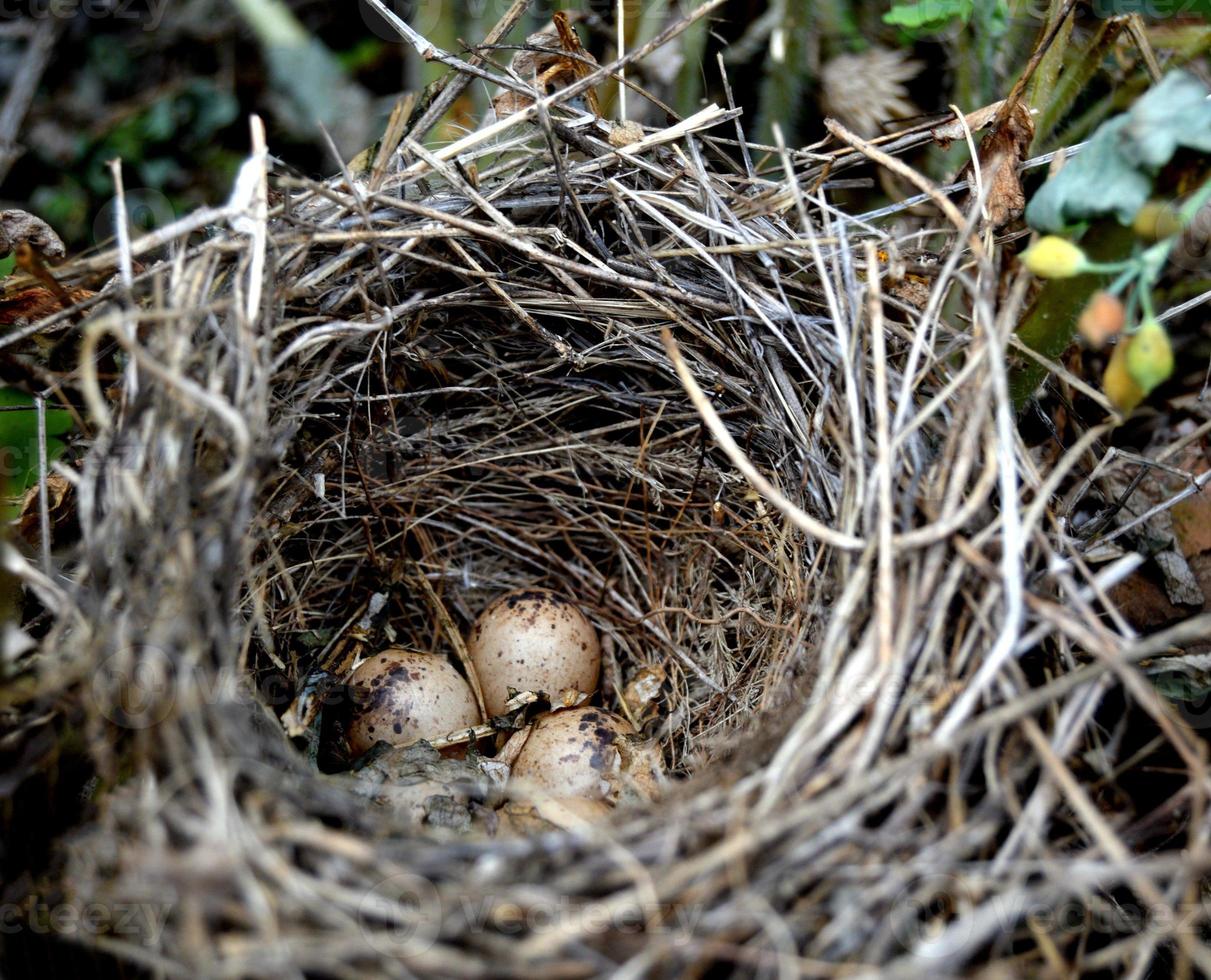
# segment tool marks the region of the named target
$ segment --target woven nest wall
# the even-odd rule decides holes
[[[730,966],[747,973],[813,972],[827,962],[889,965],[907,975],[1003,961],[1034,972],[1055,950],[1030,927],[1029,912],[1095,905],[1107,894],[1173,903],[1197,872],[1163,856],[1125,865],[1117,836],[1063,760],[1091,750],[1113,768],[1117,749],[1096,716],[1124,653],[1087,599],[1106,583],[1063,554],[1047,507],[1080,453],[1038,462],[1017,439],[1007,385],[1008,341],[1026,290],[1023,276],[1001,293],[998,253],[967,228],[919,219],[904,227],[847,219],[819,189],[822,161],[802,152],[784,158],[795,179],[756,177],[738,153],[731,113],[715,110],[619,149],[607,127],[547,102],[503,129],[438,158],[408,143],[384,172],[312,184],[254,154],[233,202],[133,244],[135,254],[168,254],[137,278],[138,304],[114,298],[85,324],[85,355],[117,346],[124,369],[115,383],[83,379],[95,430],[74,487],[82,537],[68,578],[22,573],[53,619],[37,656],[41,701],[83,728],[102,786],[88,824],[62,846],[60,885],[71,900],[146,910],[138,929],[96,937],[97,947],[165,975],[586,975],[622,967],[639,976]],[[315,741],[313,701],[344,664],[389,642],[446,655],[493,595],[534,584],[576,597],[605,639],[601,705],[626,713],[660,747],[671,780],[654,803],[621,808],[605,823],[511,835],[425,824],[369,799]],[[912,302],[892,292],[898,232],[921,230],[948,244],[935,280]],[[1132,689],[1183,755],[1198,753],[1136,681]],[[1067,936],[1114,950],[1115,927],[1090,924]],[[1166,647],[1176,633],[1130,647],[1134,658]],[[627,697],[637,677],[655,694]],[[257,188],[275,170],[271,203]]]

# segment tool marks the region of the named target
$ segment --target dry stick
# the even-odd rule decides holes
[[[1085,453],[1114,428],[1113,423],[1103,423],[1088,430],[1058,462],[1053,470],[1036,492],[1035,498],[1025,512],[1022,520],[1025,536],[1030,537],[1061,483],[1072,469],[1080,463]]]
[[[417,142],[421,142],[473,80],[474,76],[463,72],[456,72],[451,75],[446,75],[440,83],[440,89],[418,120],[408,131],[408,139]],[[516,0],[485,37],[481,47],[485,48],[499,44],[525,14],[533,0]],[[469,64],[478,66],[486,60],[476,53],[468,60]]]
[[[419,561],[417,563],[418,579],[431,607],[437,616],[446,635],[470,682],[479,710],[481,719],[490,719],[487,709],[477,671],[459,629],[452,619],[444,603],[434,588]]]
[[[546,108],[569,101],[615,74],[622,67],[640,60],[681,34],[698,20],[722,5],[726,0],[708,0],[686,17],[672,24],[647,43],[573,83],[494,123],[435,151],[435,155],[444,160],[453,158],[480,144],[489,143],[508,130],[534,120],[539,102]],[[525,90],[510,79],[503,79],[485,72],[441,50],[421,36],[384,5],[383,0],[366,0],[427,60],[437,60],[452,67],[487,79],[506,88]],[[425,172],[425,165],[413,164],[404,171],[404,176],[417,176]]]
[[[616,54],[621,59],[625,54],[625,5],[624,0],[617,0],[616,7]],[[625,63],[619,70],[618,103],[618,117],[620,121],[626,121],[626,100]]]
[[[562,359],[575,363],[582,359],[566,340],[554,334],[543,326],[515,301],[508,291],[503,288],[494,276],[487,276],[484,281],[492,291],[535,335],[540,337],[558,351]],[[450,239],[449,245],[467,265],[477,272],[484,272],[482,265],[464,249],[456,239]]]
[[[1116,646],[1136,642],[1131,638],[1118,637],[1098,621],[1079,621],[1065,608],[1026,592],[1025,601],[1039,616],[1047,616],[1056,621],[1055,628],[1062,628],[1073,641],[1105,662],[1116,674],[1121,684],[1155,721],[1158,727],[1191,770],[1200,772],[1202,781],[1206,781],[1206,768],[1204,760],[1184,735],[1167,708],[1162,705],[1160,696],[1141,674],[1123,662],[1114,652]],[[959,537],[955,543],[957,550],[972,566],[992,582],[999,577],[996,568],[968,542]],[[1019,642],[1013,652],[1020,655],[1034,645],[1029,635]],[[1204,615],[1184,622],[1182,626],[1199,621],[1211,621],[1211,616]],[[1077,592],[1075,599],[1079,609],[1084,596]],[[1151,642],[1152,636],[1139,643]]]
[[[395,103],[379,145],[368,182],[368,188],[372,195],[380,189],[385,178],[391,157],[404,137],[404,130],[415,102],[415,94],[410,92]]]
[[[137,332],[137,318],[134,314],[133,277],[133,260],[130,249],[130,237],[121,163],[121,159],[114,159],[109,163],[115,192],[116,204],[114,219],[115,240],[119,258],[119,270],[122,288],[124,328],[129,337],[134,338]],[[123,384],[130,399],[137,397],[139,390],[139,377],[137,365],[132,363],[124,374]]]
[[[1209,419],[1173,442],[1157,455],[1154,462],[1159,464],[1173,457],[1190,445],[1200,440],[1211,431],[1211,419]],[[1184,477],[1189,478],[1189,473],[1182,473]]]
[[[892,538],[893,502],[892,497],[893,463],[890,445],[887,370],[880,277],[876,273],[868,276],[868,309],[874,376],[874,405],[876,424],[876,485],[878,500],[878,520],[877,533],[878,557],[875,599],[879,662],[884,669],[889,668],[893,657],[893,634],[894,556]],[[878,269],[875,244],[868,240],[864,244],[868,269]]]
[[[583,363],[583,357],[576,352],[567,341],[552,333],[536,321],[504,290],[495,277],[486,273],[483,267],[463,249],[456,239],[451,239],[450,245],[463,259],[465,263],[477,272],[484,273],[486,284],[532,331],[554,347],[564,359],[577,364]],[[458,171],[436,157],[420,144],[409,139],[406,144],[410,152],[424,160],[481,208],[491,219],[514,238],[519,238],[515,224],[466,181]],[[548,271],[568,289],[571,294],[587,300],[590,296],[577,282],[561,269],[548,266]]]
[[[226,206],[199,210],[165,227],[148,233],[130,243],[130,255],[136,256],[174,241],[206,226],[222,221],[232,212]],[[0,339],[0,351],[42,331],[62,319],[68,319],[76,309],[95,304],[98,300],[95,296],[86,303],[81,303],[69,310],[62,311],[54,316],[11,332],[7,332]],[[76,260],[72,263],[71,274],[77,274],[105,271],[114,267],[114,251],[109,251],[85,260]]]
[[[1211,470],[1209,470],[1192,479],[1189,485],[1173,496],[1154,506],[1134,519],[1118,528],[1113,532],[1096,540],[1096,544],[1103,545],[1125,534],[1159,514],[1170,509],[1178,503],[1199,492],[1211,482]]]
[[[891,529],[894,513],[891,490],[894,481],[891,454],[891,429],[888,411],[888,366],[886,362],[886,339],[883,335],[883,291],[877,274],[867,276],[867,312],[871,334],[871,357],[874,376],[874,482],[877,500],[876,549],[877,553],[876,576],[874,583],[874,630],[878,662],[879,682],[893,680],[893,666],[895,658],[895,553]],[[857,756],[857,766],[867,767],[879,748],[879,739],[883,738],[895,705],[894,698],[878,698]],[[873,241],[862,242],[866,252],[866,269],[879,269]]]
[[[764,496],[793,523],[807,534],[840,549],[858,552],[867,546],[863,539],[841,533],[816,520],[788,499],[761,474],[744,453],[728,431],[722,420],[693,377],[669,329],[662,326],[662,338],[665,348],[690,399],[726,455],[753,487]]]
[[[844,319],[837,289],[832,282],[815,229],[808,212],[802,189],[794,178],[793,167],[782,135],[781,126],[775,121],[772,130],[782,159],[787,183],[803,229],[809,237],[811,257],[816,266],[820,287],[824,294],[830,317],[830,322],[837,339],[837,349],[842,365],[846,402],[849,410],[852,438],[857,452],[860,456],[863,437],[853,361],[843,330]],[[861,498],[865,493],[865,473],[863,467],[849,463],[855,478],[854,497]]]
[[[472,234],[487,238],[514,249],[533,261],[545,265],[554,266],[575,274],[623,288],[650,292],[693,304],[699,308],[727,314],[734,312],[731,306],[689,290],[682,290],[567,259],[541,249],[529,241],[495,228],[398,198],[386,198],[389,205],[439,223],[454,226]]]
[[[228,488],[238,481],[251,454],[252,439],[247,423],[238,410],[225,399],[203,388],[191,379],[152,359],[146,351],[123,331],[120,314],[108,314],[86,324],[83,331],[80,349],[81,393],[88,407],[92,421],[102,431],[113,431],[114,424],[96,373],[96,349],[101,337],[108,334],[133,357],[142,368],[189,401],[213,413],[226,423],[232,437],[234,458],[229,467],[202,490],[205,495],[214,495]]]
[[[48,467],[46,418],[45,398],[40,395],[35,395],[38,453],[38,493],[40,545],[43,572],[49,578],[52,574],[50,524],[47,487]]]
[[[1117,410],[1103,392],[1078,377],[1061,364],[1035,351],[1014,334],[1010,338],[1010,343],[1018,353],[1031,359],[1046,369],[1048,373],[1074,388],[1099,405],[1109,414],[1118,414]]]
[[[1142,17],[1139,13],[1127,14],[1127,24],[1128,30],[1143,58],[1148,72],[1153,83],[1159,82],[1164,75],[1151,42],[1147,34],[1147,30]]]
[[[996,433],[995,448],[999,466],[1002,534],[1001,551],[1001,573],[1004,591],[1004,620],[993,648],[933,734],[934,740],[944,743],[963,721],[1014,650],[1024,617],[1024,585],[1025,539],[1022,532],[1022,516],[1019,510],[1018,475],[1014,450],[1017,434],[1016,419],[1008,387],[1008,373],[1005,361],[1005,341],[1002,336],[1002,329],[1008,334],[1013,325],[999,326],[989,306],[988,296],[975,297],[973,327],[983,324],[986,357],[993,388]],[[995,282],[989,262],[981,261],[982,271]]]
[[[40,20],[29,40],[21,63],[14,68],[13,80],[0,113],[0,184],[4,181],[9,171],[21,154],[16,142],[18,133],[36,93],[39,83],[48,63],[63,20],[52,14]]]
[[[864,539],[839,532],[816,520],[783,495],[755,468],[727,430],[722,420],[695,380],[668,328],[661,329],[663,343],[689,397],[725,453],[750,484],[805,533],[837,548],[849,551],[861,551],[868,546]],[[983,492],[965,502],[964,507],[949,520],[898,534],[892,537],[893,548],[917,548],[936,543],[959,530],[983,505]],[[995,464],[986,480],[981,480],[979,485],[989,488],[996,475]]]
[[[968,223],[955,204],[943,194],[935,183],[897,158],[889,155],[832,119],[825,119],[825,125],[834,136],[852,146],[871,160],[907,180],[928,196],[961,234],[967,231]],[[975,234],[969,234],[968,244],[977,260],[986,256],[983,244]]]
[[[869,143],[887,153],[898,153],[926,143],[960,138],[961,130],[952,122],[946,122],[946,116],[940,121],[936,119],[915,125],[899,132],[873,138]],[[799,159],[808,154],[813,161],[823,161],[822,166],[805,171],[801,176],[802,181],[811,185],[813,192],[827,175],[857,165],[866,157],[848,145],[824,154],[810,154],[803,150],[795,151],[795,156]],[[1004,107],[1005,99],[965,114],[966,124],[974,130],[981,130],[989,126]],[[776,151],[776,147],[750,143],[749,147],[767,152]],[[947,189],[954,191],[965,189],[968,184],[964,181]]]
[[[247,217],[245,222],[251,241],[251,253],[248,263],[246,303],[242,318],[237,317],[237,329],[247,350],[256,349],[256,339],[253,328],[260,310],[264,288],[269,229],[268,178],[268,149],[264,124],[260,116],[253,114],[249,120],[252,149],[250,156],[241,169],[242,176],[249,167],[255,178],[251,199],[247,204]],[[239,379],[246,383],[248,371],[242,358]],[[237,387],[237,398],[245,393],[245,383]]]

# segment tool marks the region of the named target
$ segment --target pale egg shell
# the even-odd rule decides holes
[[[497,812],[498,822],[498,836],[526,836],[548,832],[552,829],[575,830],[607,821],[614,808],[602,800],[592,800],[574,797],[558,799],[551,797],[535,803],[510,802]]]
[[[574,797],[550,798],[539,801],[536,805],[538,815],[560,829],[572,829],[606,820],[613,811],[613,807],[603,800]]]
[[[348,735],[350,750],[359,755],[381,740],[397,746],[408,745],[420,739],[437,739],[454,731],[477,726],[481,721],[473,693],[464,679],[444,657],[390,647],[364,661],[354,672],[348,683],[355,707]]]
[[[591,800],[615,801],[622,777],[624,738],[636,735],[633,727],[623,718],[597,707],[582,707],[549,713],[536,720],[512,767],[512,776],[524,790],[535,795],[562,798],[573,796]]]
[[[592,625],[575,605],[555,593],[541,589],[524,589],[507,594],[494,601],[480,616],[471,631],[467,646],[481,685],[487,710],[492,716],[504,713],[510,690],[544,692],[555,700],[563,690],[574,689],[588,694],[596,690],[601,666],[600,642]]]

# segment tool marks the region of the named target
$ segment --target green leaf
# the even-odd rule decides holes
[[[1167,164],[1181,146],[1211,154],[1211,103],[1207,87],[1196,77],[1183,71],[1176,71],[1168,75],[1136,103],[1126,115],[1127,123],[1124,133],[1124,155],[1142,169],[1154,174]]]
[[[229,91],[203,80],[192,82],[187,91],[192,105],[193,119],[190,129],[191,135],[195,140],[205,140],[234,122],[239,118],[239,103],[237,98]]]
[[[885,23],[896,25],[909,30],[935,30],[946,26],[949,22],[958,19],[966,23],[971,17],[974,7],[974,0],[919,0],[919,2],[895,5],[882,17]]]
[[[987,7],[980,7],[980,27],[988,32],[992,37],[1002,37],[1007,31],[1010,24],[1011,12],[1009,7],[1008,0],[998,0]]]
[[[0,387],[0,490],[4,499],[0,509],[0,518],[7,521],[19,516],[20,499],[28,488],[37,483],[39,468],[37,413],[31,396],[16,389]],[[72,424],[71,414],[65,410],[48,408],[45,413],[47,440],[46,445],[48,464],[65,450],[65,443],[56,437],[70,431]]]
[[[1184,71],[1171,72],[1124,113],[1102,124],[1082,151],[1034,195],[1026,211],[1026,223],[1041,231],[1054,233],[1100,215],[1114,215],[1122,224],[1128,224],[1152,194],[1154,175],[1183,147],[1211,153],[1211,104],[1205,84]]]
[[[1120,116],[1102,125],[1081,152],[1066,164],[1059,174],[1047,181],[1031,199],[1025,214],[1027,224],[1046,233],[1058,233],[1073,225],[1099,215],[1114,214],[1122,224],[1128,224],[1150,196],[1152,188],[1151,176],[1138,170],[1123,153],[1121,135],[1126,126],[1126,117]]]
[[[10,255],[0,260],[0,279],[11,274],[15,266],[15,256]]]
[[[335,56],[347,73],[354,73],[373,65],[381,58],[386,47],[385,43],[376,37],[369,37],[362,40],[346,51],[336,52]]]
[[[1095,16],[1107,18],[1132,14],[1140,14],[1150,19],[1159,20],[1181,16],[1200,15],[1206,17],[1211,16],[1211,0],[1096,0],[1092,5],[1092,12]]]

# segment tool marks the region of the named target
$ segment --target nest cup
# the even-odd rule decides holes
[[[541,269],[511,266],[502,256],[514,301],[528,306],[526,277],[544,292],[535,330],[490,296],[471,295],[460,277],[427,270],[413,279],[414,287],[444,300],[374,339],[345,348],[333,370],[358,367],[350,382],[317,397],[287,456],[289,480],[323,485],[324,493],[268,494],[267,587],[260,589],[278,660],[297,666],[287,676],[297,690],[315,668],[331,670],[388,643],[453,657],[450,625],[465,636],[477,614],[502,592],[525,587],[548,587],[580,605],[602,635],[605,653],[599,702],[661,741],[670,769],[683,775],[752,720],[753,711],[781,703],[803,663],[785,613],[801,606],[806,594],[804,558],[711,441],[660,344],[659,322],[636,302],[612,316],[600,295],[579,300],[546,291]],[[685,337],[685,350],[718,390],[717,407],[766,472],[787,464],[783,433],[770,420],[775,406],[760,395],[762,379],[751,376],[753,338],[730,322],[706,323],[707,335]],[[649,680],[642,698],[624,699],[625,689],[641,675]],[[539,227],[560,218],[553,208],[531,217]],[[299,501],[289,513],[274,512],[276,500]]]

